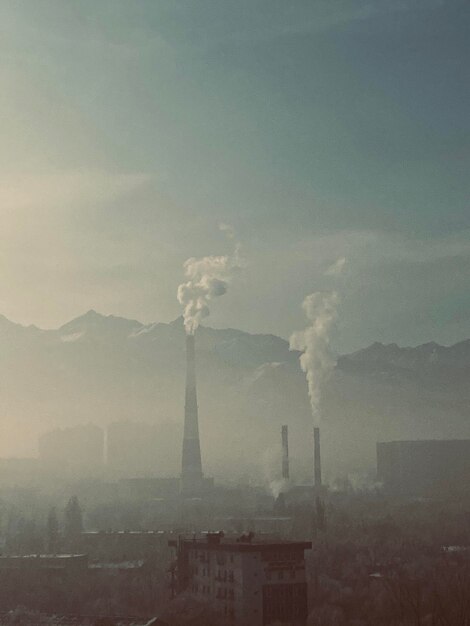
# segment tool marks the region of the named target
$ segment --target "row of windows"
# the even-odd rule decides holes
[[[228,589],[220,587],[217,589],[216,598],[219,599],[227,599],[233,601],[235,596],[234,595],[234,590],[232,589]]]
[[[198,561],[204,563],[208,563],[210,559],[210,553],[206,551],[202,551],[192,550],[191,555],[192,560]],[[216,553],[216,561],[218,565],[224,565],[228,562],[233,563],[234,561],[234,554]]]
[[[215,578],[216,580],[226,582],[234,582],[234,574],[232,570],[223,570],[223,571],[219,569]]]
[[[288,579],[295,580],[296,576],[296,570],[292,568],[287,570],[278,570],[274,571],[267,569],[266,572],[266,580],[273,580],[275,579],[280,580]]]
[[[303,598],[306,594],[306,583],[299,584],[269,585],[263,585],[263,597],[277,603],[294,602],[300,598]]]
[[[277,562],[282,561],[282,562],[289,561],[295,561],[302,560],[302,558],[298,551],[281,550],[283,551],[270,552],[266,555],[265,559],[269,561]]]
[[[231,570],[222,570],[218,569],[215,578],[215,580],[222,582],[227,582],[232,583],[235,581],[234,572]],[[200,569],[196,566],[192,566],[190,569],[190,574],[193,576],[199,576],[199,572],[202,577],[210,576],[210,568],[205,567]]]
[[[307,615],[307,587],[305,583],[303,584],[279,585],[265,585],[263,588],[263,616],[265,624],[277,621],[288,621],[300,619],[305,619]]]
[[[227,589],[222,587],[218,587],[216,591],[216,598],[230,601],[234,601],[235,597],[234,589]],[[191,589],[193,593],[200,593],[208,596],[211,592],[211,587],[207,585],[202,585],[200,586],[196,583],[192,583]]]
[[[216,557],[217,564],[220,565],[225,565],[228,560],[231,563],[235,562],[234,561],[234,555],[232,554],[227,555],[222,553],[218,553]]]

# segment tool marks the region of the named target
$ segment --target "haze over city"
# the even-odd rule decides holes
[[[463,0],[197,0],[0,0],[0,611],[0,626],[425,626],[467,626],[470,622],[470,388],[469,30],[470,6]]]

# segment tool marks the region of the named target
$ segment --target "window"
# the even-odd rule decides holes
[[[292,583],[288,584],[263,585],[263,611],[265,623],[270,623],[278,621],[284,622],[288,622],[299,619],[304,620],[307,616],[308,611],[307,604],[307,584]]]

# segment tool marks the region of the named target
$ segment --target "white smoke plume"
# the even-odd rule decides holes
[[[301,350],[300,362],[301,368],[305,372],[308,384],[308,390],[314,423],[318,427],[320,419],[320,404],[322,388],[326,380],[334,368],[336,361],[330,349],[330,332],[337,318],[337,309],[339,301],[338,294],[334,291],[329,292],[316,292],[307,296],[302,305],[310,324],[305,330],[294,332],[290,338],[290,350]]]
[[[215,298],[225,294],[234,275],[243,266],[240,256],[240,245],[236,243],[233,255],[213,256],[208,256],[200,258],[190,258],[184,262],[184,271],[187,281],[179,285],[177,292],[177,299],[183,307],[183,315],[184,323],[187,334],[194,334],[203,319],[210,315],[209,303]],[[233,227],[223,224],[219,228],[231,239],[235,238]]]
[[[346,258],[344,257],[340,257],[332,264],[326,269],[325,274],[327,276],[338,276],[342,274],[345,268],[346,264]]]
[[[289,487],[289,481],[284,480],[281,475],[282,459],[282,447],[279,445],[275,445],[263,451],[260,457],[260,461],[266,484],[273,497],[277,499],[280,493],[287,491]]]

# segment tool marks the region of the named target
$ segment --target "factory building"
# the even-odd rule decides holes
[[[185,591],[211,605],[225,623],[242,626],[262,626],[273,624],[304,625],[308,614],[307,585],[305,570],[304,551],[311,548],[311,542],[255,542],[251,534],[235,539],[224,538],[223,533],[209,533],[203,538],[182,539],[171,543],[177,550],[175,590],[179,592]]]
[[[440,494],[458,493],[470,489],[470,440],[426,440],[381,442],[377,444],[377,470],[378,478],[389,493],[400,495],[421,496],[430,496]]]

